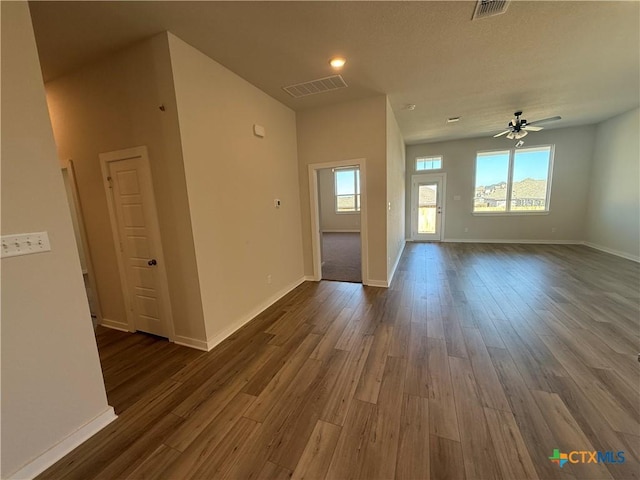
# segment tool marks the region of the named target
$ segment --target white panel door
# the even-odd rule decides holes
[[[138,157],[107,161],[108,181],[112,196],[113,210],[117,223],[120,254],[125,277],[129,312],[133,319],[134,329],[165,337],[171,336],[168,328],[169,316],[168,299],[162,297],[167,293],[165,271],[158,266],[161,260],[160,236],[158,226],[150,172],[147,162]]]
[[[441,241],[443,230],[443,214],[444,192],[445,183],[443,175],[415,175],[412,180],[412,239],[419,241]]]

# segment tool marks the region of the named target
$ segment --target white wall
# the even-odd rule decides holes
[[[304,253],[304,270],[306,275],[313,275],[308,168],[309,164],[323,163],[362,158],[366,159],[368,251],[369,257],[369,280],[379,285],[387,283],[386,184],[386,97],[381,95],[360,100],[305,110],[297,112],[298,151],[300,195],[302,220],[302,233]]]
[[[322,169],[318,171],[318,189],[320,200],[319,204],[320,222],[320,230],[333,232],[348,231],[346,232],[360,231],[360,212],[346,213],[336,213],[335,204],[335,176],[332,169]]]
[[[71,221],[51,128],[33,32],[27,4],[22,2],[1,2],[2,117],[1,154],[2,235],[48,230],[52,252],[2,259],[2,346],[2,455],[1,477],[6,478],[96,417],[109,411]]]
[[[640,109],[636,109],[598,124],[596,129],[593,162],[590,181],[586,236],[587,243],[640,261],[640,127],[639,123]]]
[[[167,35],[163,33],[84,66],[47,84],[47,96],[60,162],[65,166],[67,158],[73,159],[99,296],[105,323],[127,328],[126,313],[98,154],[146,144],[148,149],[175,329],[177,340],[194,339],[201,342],[206,339],[188,201]],[[164,104],[164,112],[158,108]]]
[[[303,274],[298,177],[296,154],[296,124],[294,112],[170,33],[169,39],[186,178],[196,255],[208,341],[211,347],[303,279]],[[265,126],[266,136],[262,139],[253,134],[253,124]],[[273,203],[277,197],[283,205],[276,210]]]
[[[520,240],[580,242],[584,240],[591,163],[595,132],[594,125],[571,128],[546,130],[530,134],[525,140],[527,147],[555,144],[555,153],[550,202],[550,213],[543,215],[490,216],[475,216],[471,213],[473,203],[475,158],[478,151],[513,148],[515,142],[504,138],[497,139],[488,137],[408,146],[406,156],[407,185],[410,185],[411,176],[415,174],[415,160],[416,156],[443,155],[443,171],[447,173],[445,239],[472,240]],[[409,212],[410,188],[406,189],[406,236],[410,238],[411,221]],[[459,194],[460,200],[452,199]]]
[[[388,281],[390,282],[405,242],[405,147],[403,137],[390,104],[387,97],[386,108],[386,118],[387,166],[387,231]]]

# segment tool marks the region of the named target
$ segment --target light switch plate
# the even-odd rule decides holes
[[[1,249],[1,254],[2,258],[22,255],[26,255],[44,252],[51,250],[48,234],[47,232],[36,232],[31,233],[8,235],[3,235],[1,238],[2,242]]]

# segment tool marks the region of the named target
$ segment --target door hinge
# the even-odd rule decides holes
[[[111,176],[107,176],[106,180],[107,180],[109,187],[110,188],[112,188],[112,178]]]

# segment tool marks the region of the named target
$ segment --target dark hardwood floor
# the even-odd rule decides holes
[[[441,244],[408,244],[390,290],[336,282],[304,283],[212,351],[204,354],[147,336],[100,330],[98,340],[109,400],[120,416],[117,420],[42,474],[41,478],[283,479],[504,479],[634,479],[640,477],[640,317],[640,265],[580,246]],[[548,459],[554,452],[591,451],[624,452],[624,463],[567,463],[562,467]]]

